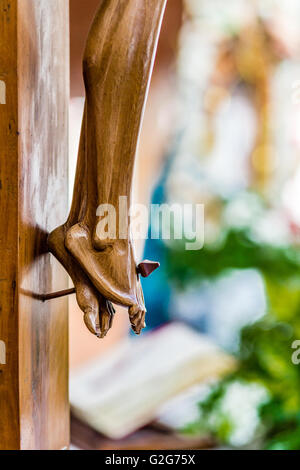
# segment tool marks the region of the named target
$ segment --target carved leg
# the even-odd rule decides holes
[[[111,326],[112,322],[113,309],[96,289],[87,276],[72,256],[65,247],[65,239],[67,231],[80,220],[80,213],[83,213],[86,205],[86,190],[85,163],[85,130],[83,127],[80,143],[75,182],[75,189],[70,214],[66,223],[55,230],[48,236],[48,245],[50,250],[53,254],[62,264],[70,276],[75,286],[77,301],[81,309],[84,313],[84,320],[86,325],[90,332],[100,337],[105,337]]]
[[[97,207],[101,204],[111,204],[118,210],[119,196],[126,196],[130,207],[133,172],[142,119],[166,0],[109,0],[101,3],[88,38],[84,59],[84,73],[87,101],[86,126],[87,144],[86,152],[87,170],[87,201],[85,214],[82,221],[67,232],[66,246],[91,280],[99,292],[112,302],[128,307],[130,318],[134,329],[138,334],[144,326],[145,310],[144,300],[129,230],[127,239],[102,240],[96,230],[99,220],[96,215]]]

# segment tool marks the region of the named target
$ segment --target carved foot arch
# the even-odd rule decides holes
[[[128,223],[126,237],[105,239],[100,236],[97,227],[101,219],[97,214],[98,207],[104,204],[112,205],[119,211],[119,196],[126,197],[130,208],[134,166],[141,127],[166,0],[107,0],[101,2],[89,34],[84,55],[83,65],[86,99],[72,205],[67,222],[49,235],[49,249],[63,265],[69,274],[75,286],[78,304],[83,312],[85,324],[91,332],[99,337],[104,337],[112,326],[114,311],[112,303],[127,307],[133,329],[138,335],[145,326],[146,309],[139,275],[147,278],[160,264],[146,261],[137,266],[130,231],[130,223]]]

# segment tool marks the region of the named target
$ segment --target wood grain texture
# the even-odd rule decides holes
[[[0,302],[1,306],[0,337],[7,345],[7,364],[0,367],[0,449],[60,449],[69,445],[68,365],[68,299],[56,299],[44,303],[36,299],[37,295],[67,288],[67,276],[63,269],[48,252],[46,240],[49,232],[66,216],[67,202],[69,59],[68,0],[0,0],[0,43],[1,59],[5,58],[6,64],[1,61],[0,78],[6,80],[7,88],[6,105],[0,105],[0,150],[1,198],[0,203],[1,265]],[[3,35],[3,22],[7,25]]]
[[[0,0],[0,79],[6,84],[6,104],[0,104],[0,253],[1,257],[0,270],[0,340],[6,344],[6,364],[0,366],[0,449],[11,449],[18,448],[20,440],[19,419],[18,384],[18,300],[17,291],[18,261],[17,257],[18,247],[18,162],[17,113],[18,109],[17,100],[17,3],[9,0]]]

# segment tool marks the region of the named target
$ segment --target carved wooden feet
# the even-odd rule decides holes
[[[83,65],[86,99],[72,206],[68,221],[49,235],[49,249],[63,265],[73,280],[79,305],[84,314],[84,320],[88,329],[99,337],[104,337],[111,327],[114,313],[113,303],[127,307],[132,328],[138,335],[145,326],[146,309],[139,276],[148,277],[160,264],[146,261],[137,266],[129,229],[127,238],[100,240],[97,231],[99,206],[108,204],[116,209],[120,196],[130,200],[135,159],[142,121],[166,0],[108,0],[101,3],[89,33],[84,56]]]

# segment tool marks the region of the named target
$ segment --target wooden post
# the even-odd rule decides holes
[[[68,286],[66,273],[48,252],[46,241],[48,232],[66,219],[67,210],[68,114],[69,82],[69,19],[68,0],[0,0],[0,449],[61,449],[69,446],[68,363],[68,302],[66,298],[54,299],[44,303],[38,299],[38,295],[64,289]]]

